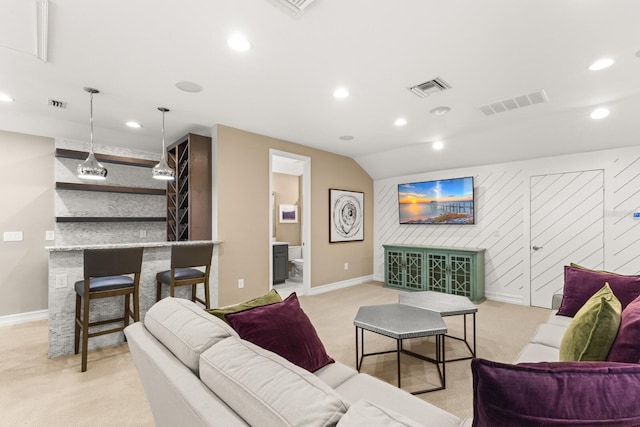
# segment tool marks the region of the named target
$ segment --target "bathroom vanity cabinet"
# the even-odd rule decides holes
[[[288,244],[284,243],[282,244],[273,244],[273,284],[279,284],[284,282],[288,277]]]

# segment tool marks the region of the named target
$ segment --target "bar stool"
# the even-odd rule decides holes
[[[204,244],[180,245],[173,245],[171,248],[171,270],[164,271],[157,273],[156,277],[157,285],[157,302],[162,298],[162,286],[166,285],[170,287],[170,296],[175,297],[175,288],[179,286],[191,285],[191,300],[205,305],[208,310],[210,306],[209,278],[213,248],[213,243],[208,243]],[[198,283],[204,283],[205,300],[198,298],[196,292]],[[206,267],[204,272],[198,269],[191,267]]]
[[[82,331],[82,372],[87,371],[87,360],[88,338],[121,331],[128,326],[130,316],[135,322],[139,321],[139,285],[143,251],[144,247],[130,248],[84,250],[84,280],[75,282],[76,300],[75,329],[75,354],[79,353],[80,335]],[[89,318],[91,300],[124,295],[124,313],[122,317],[90,322]],[[122,321],[122,326],[90,333],[90,327],[108,324]],[[130,295],[133,296],[133,311],[130,310]],[[133,274],[133,278],[125,275]]]

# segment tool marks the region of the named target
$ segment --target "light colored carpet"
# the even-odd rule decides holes
[[[153,426],[153,419],[126,345],[89,352],[88,372],[80,373],[80,355],[47,360],[47,321],[40,321],[0,328],[0,426]],[[346,365],[355,367],[355,331],[353,320],[360,306],[397,302],[397,291],[381,287],[380,283],[374,282],[318,295],[300,297],[302,307],[312,320],[329,354]],[[477,317],[478,356],[498,361],[511,362],[531,336],[537,326],[546,319],[550,310],[486,301],[480,305]],[[472,380],[468,360],[446,364],[447,389],[418,396],[462,418],[472,416]],[[436,379],[434,366],[402,355],[403,388],[410,390],[429,387]],[[395,354],[366,357],[362,371],[396,385],[396,363]],[[365,332],[366,352],[395,349],[395,341],[378,335]],[[410,340],[408,347],[425,354],[433,354],[432,339]],[[457,336],[462,335],[462,316],[444,318],[450,333]],[[453,340],[447,340],[447,356],[464,355],[463,344]]]

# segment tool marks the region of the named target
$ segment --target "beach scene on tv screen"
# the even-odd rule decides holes
[[[402,184],[398,185],[400,220],[400,224],[474,224],[473,178],[469,177],[455,179]]]

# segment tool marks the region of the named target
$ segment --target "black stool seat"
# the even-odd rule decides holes
[[[133,278],[125,276],[109,276],[105,277],[90,278],[90,292],[97,292],[132,287],[134,286],[134,282]],[[81,297],[84,296],[84,281],[77,281],[75,284],[75,290]]]
[[[182,280],[187,279],[204,278],[206,273],[197,269],[191,268],[175,268],[175,280]],[[157,273],[156,280],[163,283],[167,284],[171,284],[171,270],[161,272]]]

